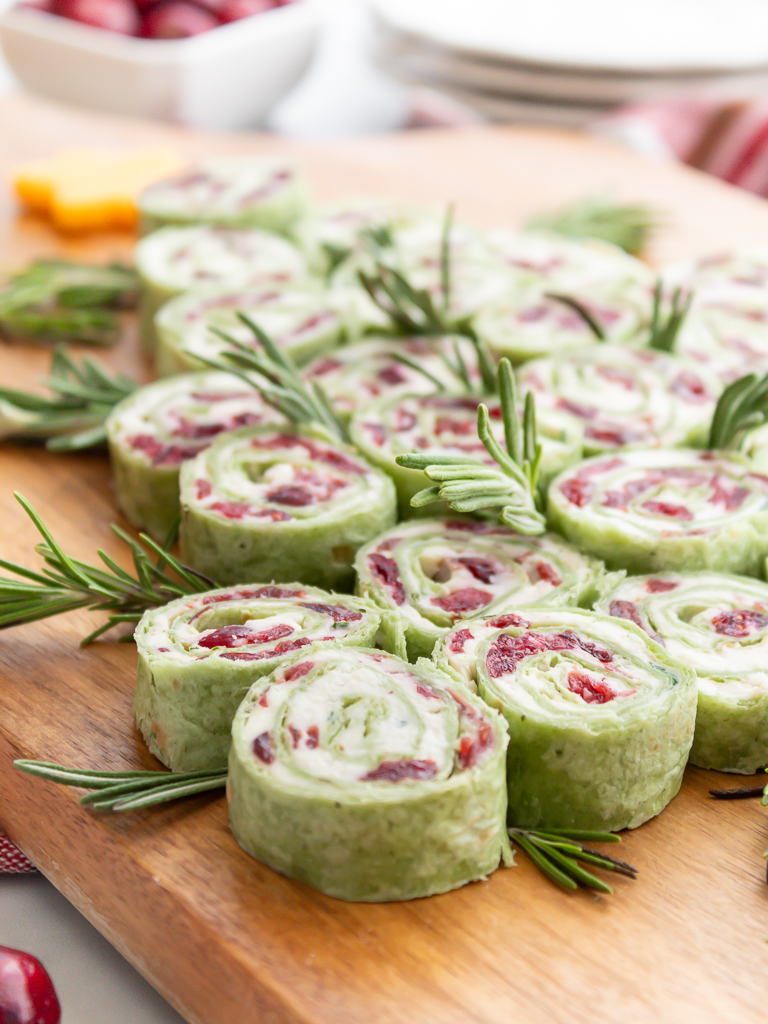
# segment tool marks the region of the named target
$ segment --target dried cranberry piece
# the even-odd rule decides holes
[[[303,602],[303,606],[318,613],[328,615],[335,622],[347,622],[360,620],[363,614],[340,605],[333,605],[318,603]]]
[[[269,732],[264,732],[256,737],[253,741],[252,748],[254,755],[264,763],[269,764],[273,763],[275,759],[275,753],[271,737]]]
[[[744,637],[763,629],[768,625],[768,617],[762,612],[752,609],[741,610],[735,609],[723,613],[713,618],[712,623],[717,633],[735,637]]]
[[[494,576],[498,574],[500,570],[499,566],[490,560],[479,557],[469,556],[461,556],[457,560],[461,565],[465,566],[474,577],[482,582],[489,584],[492,582]]]
[[[649,593],[655,593],[671,591],[677,587],[679,583],[672,581],[667,581],[656,578],[647,580],[646,584],[646,588]]]
[[[470,630],[465,628],[457,631],[453,636],[450,642],[450,650],[455,653],[463,652],[466,641],[473,638],[473,635]]]
[[[271,642],[294,633],[294,628],[286,624],[280,624],[260,632],[246,625],[232,625],[223,627],[201,638],[198,642],[198,646],[209,648],[221,647],[234,648],[249,645],[258,645]]]
[[[616,694],[601,680],[596,679],[578,670],[574,669],[568,673],[568,685],[570,690],[579,696],[587,703],[605,703],[615,698]]]
[[[609,606],[609,614],[615,617],[619,617],[631,621],[642,628],[642,623],[637,612],[636,606],[634,602],[623,600],[612,600]]]
[[[464,615],[486,605],[492,601],[493,595],[477,588],[467,587],[441,597],[432,598],[432,603],[455,615]]]
[[[385,761],[362,777],[361,781],[386,781],[397,782],[406,778],[425,780],[435,777],[437,769],[435,762],[431,760],[415,760]]]
[[[369,567],[372,575],[380,580],[391,589],[393,599],[397,605],[403,604],[406,597],[405,590],[400,578],[397,563],[392,559],[377,552],[369,554]]]

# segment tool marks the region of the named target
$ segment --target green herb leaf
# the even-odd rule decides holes
[[[65,767],[54,763],[22,759],[14,761],[14,766],[20,770],[51,782],[93,790],[79,799],[81,804],[91,806],[94,810],[119,812],[139,809],[220,788],[226,785],[227,770],[175,773],[168,771],[122,771],[107,772]]]
[[[541,447],[536,438],[535,407],[532,393],[527,394],[522,419],[518,414],[513,372],[509,360],[503,358],[498,366],[497,377],[506,447],[506,452],[492,434],[487,406],[478,405],[478,436],[497,466],[489,466],[469,456],[413,453],[397,456],[396,463],[407,468],[422,470],[435,485],[416,494],[410,502],[416,508],[439,500],[447,502],[456,512],[471,512],[488,508],[500,508],[499,519],[518,532],[529,535],[542,534],[546,528],[538,487]]]
[[[279,349],[264,331],[244,313],[238,312],[238,317],[253,333],[263,351],[257,351],[226,333],[215,328],[210,329],[230,347],[222,352],[220,359],[196,356],[210,367],[237,374],[251,387],[257,390],[265,401],[295,423],[316,423],[326,428],[333,437],[345,442],[350,441],[347,428],[334,411],[330,402],[317,382],[304,382],[289,355]]]
[[[0,388],[0,436],[12,436],[29,439],[46,440],[46,447],[52,450],[79,450],[105,443],[104,423],[108,414],[117,403],[137,389],[138,383],[121,374],[111,375],[95,361],[84,357],[79,366],[62,345],[54,350],[49,376],[42,381],[54,394],[50,397],[9,388]]]
[[[216,582],[181,564],[168,550],[173,540],[173,532],[164,549],[144,534],[140,535],[143,547],[116,526],[111,527],[132,551],[135,576],[122,569],[103,551],[96,552],[106,569],[83,563],[66,555],[38,514],[25,498],[16,493],[17,498],[44,539],[35,549],[45,562],[40,573],[1,559],[0,567],[20,578],[0,577],[0,629],[38,620],[79,608],[109,612],[106,623],[80,641],[84,646],[115,625],[126,622],[136,623],[146,609],[161,606],[179,596],[203,592],[216,586]]]
[[[713,416],[707,448],[718,450],[724,450],[737,447],[746,431],[764,424],[768,419],[768,374],[760,378],[755,374],[748,374],[731,383],[720,396]]]
[[[606,341],[606,335],[604,329],[586,306],[576,298],[564,294],[556,293],[545,293],[545,297],[559,301],[567,306],[578,314],[593,333],[598,341]]]
[[[648,347],[661,351],[674,352],[677,337],[690,309],[693,297],[693,292],[685,293],[681,287],[677,287],[673,292],[669,309],[666,313],[662,310],[663,288],[662,280],[658,279],[654,289],[654,295]]]
[[[113,345],[119,338],[120,322],[114,310],[134,306],[138,291],[138,277],[132,269],[117,263],[106,266],[98,266],[62,259],[40,259],[12,277],[0,291],[0,338],[30,342],[75,341],[103,345]]]
[[[608,894],[614,890],[601,879],[581,866],[586,863],[604,870],[624,875],[633,879],[637,877],[637,869],[623,861],[584,846],[581,840],[585,838],[595,842],[618,842],[621,838],[614,833],[603,833],[578,830],[530,830],[513,827],[508,829],[511,840],[517,844],[528,854],[539,869],[564,889],[573,890],[581,886],[593,889]]]
[[[644,249],[653,230],[658,227],[658,218],[651,208],[642,204],[620,204],[611,202],[600,196],[589,196],[555,212],[542,212],[531,218],[525,225],[527,230],[548,230],[565,236],[579,238],[597,238],[619,246],[630,254],[636,255]]]

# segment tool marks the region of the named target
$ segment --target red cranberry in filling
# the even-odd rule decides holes
[[[455,653],[463,652],[465,644],[467,640],[473,639],[473,635],[470,630],[465,628],[457,631],[453,636],[450,642],[450,650]]]
[[[493,595],[488,592],[476,588],[468,587],[441,597],[432,598],[432,603],[455,615],[462,615],[467,614],[491,602]]]
[[[624,600],[613,600],[609,606],[609,614],[615,617],[619,617],[631,621],[642,628],[642,623],[637,612],[636,606],[633,602]]]
[[[671,591],[678,586],[678,582],[662,580],[657,578],[647,580],[646,585],[646,590],[650,593],[655,593]]]
[[[739,610],[735,609],[723,613],[713,618],[712,623],[717,633],[735,637],[744,637],[761,630],[768,626],[768,618],[763,612],[752,609]]]
[[[369,555],[369,567],[373,576],[382,581],[392,592],[392,597],[397,605],[403,604],[406,596],[404,587],[400,579],[397,563],[392,559],[376,552]]]
[[[397,782],[405,778],[418,779],[429,779],[435,776],[437,769],[435,762],[431,760],[415,760],[389,761],[384,761],[376,768],[363,775],[361,781],[384,781]]]
[[[264,732],[258,736],[253,740],[252,749],[255,756],[265,764],[271,764],[275,759],[275,752],[269,732]]]
[[[584,702],[590,704],[595,703],[602,704],[614,699],[616,695],[604,681],[590,676],[578,670],[574,669],[568,673],[568,685],[570,690],[582,698]]]

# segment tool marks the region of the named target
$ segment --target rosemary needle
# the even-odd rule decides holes
[[[52,398],[11,388],[0,388],[0,435],[47,441],[45,446],[52,450],[79,450],[105,443],[104,421],[113,407],[139,387],[136,382],[121,374],[111,375],[93,359],[83,358],[79,366],[64,346],[57,346],[53,354],[49,375],[41,381],[53,393]]]
[[[658,226],[658,220],[652,209],[642,204],[618,204],[597,196],[587,196],[558,211],[537,214],[529,220],[525,226],[527,230],[548,230],[565,236],[577,238],[597,238],[619,246],[630,254],[636,255],[643,250],[653,229]]]
[[[117,263],[106,266],[97,266],[64,259],[39,259],[12,277],[0,291],[0,337],[28,342],[75,341],[103,345],[113,345],[119,338],[120,323],[115,310],[132,306],[135,302],[138,290],[138,278],[132,269]]]
[[[24,497],[14,494],[44,539],[36,548],[44,563],[42,571],[36,572],[0,558],[0,567],[20,578],[0,577],[0,628],[38,620],[79,608],[108,612],[107,622],[84,638],[80,644],[87,644],[114,626],[125,622],[136,623],[147,608],[161,606],[179,596],[206,591],[216,586],[215,582],[180,563],[168,550],[175,538],[175,530],[162,547],[142,533],[139,544],[114,524],[111,528],[128,546],[132,554],[135,576],[121,568],[111,557],[99,549],[97,553],[105,568],[93,566],[76,560],[65,554],[39,515]]]
[[[582,840],[586,839],[595,842],[620,842],[620,837],[614,833],[605,833],[580,830],[531,830],[514,827],[508,829],[510,839],[522,848],[541,871],[562,888],[574,890],[581,886],[608,894],[613,892],[612,887],[581,865],[587,864],[634,879],[637,875],[637,869],[623,861],[584,846]]]
[[[721,450],[736,447],[747,430],[757,427],[768,421],[768,374],[760,377],[753,373],[741,377],[726,387],[719,399],[713,416],[707,448]]]
[[[541,446],[537,441],[534,400],[531,392],[527,394],[522,418],[518,414],[513,372],[508,359],[501,359],[497,372],[506,450],[500,445],[491,432],[488,408],[482,404],[478,407],[478,436],[496,465],[490,466],[469,456],[447,454],[413,453],[396,456],[397,463],[407,468],[423,470],[434,485],[417,493],[410,501],[415,508],[439,501],[446,501],[455,511],[470,512],[488,508],[500,508],[499,519],[517,532],[532,535],[542,534],[546,528],[538,486]]]
[[[93,791],[80,798],[80,803],[89,806],[98,811],[130,811],[198,794],[226,786],[227,769],[212,771],[196,771],[177,773],[166,771],[121,771],[109,772],[70,768],[50,762],[21,759],[14,761],[14,766],[20,770],[52,782],[87,789]]]

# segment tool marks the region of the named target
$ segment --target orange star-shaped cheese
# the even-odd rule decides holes
[[[50,218],[55,226],[66,231],[81,231],[134,228],[137,220],[137,199],[143,189],[153,182],[177,173],[185,164],[178,154],[162,149],[123,151],[103,151],[73,148],[60,151],[51,158],[31,162],[16,168],[13,177],[13,185],[18,196],[29,208]]]

